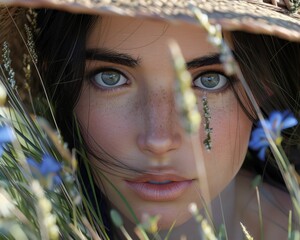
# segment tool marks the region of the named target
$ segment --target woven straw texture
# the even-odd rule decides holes
[[[295,9],[300,3],[295,0],[293,3],[287,0],[193,0],[25,0],[0,0],[0,5],[10,5],[32,7],[40,7],[60,9],[68,11],[95,14],[116,14],[145,17],[187,21],[187,22],[196,23],[195,18],[191,10],[191,6],[197,7],[209,16],[211,22],[221,24],[224,30],[242,30],[257,33],[261,33],[275,35],[289,40],[300,41],[300,15]]]

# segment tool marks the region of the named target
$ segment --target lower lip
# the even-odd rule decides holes
[[[153,184],[146,182],[134,182],[126,181],[127,185],[141,198],[148,201],[169,201],[174,200],[180,197],[184,192],[191,184],[193,180],[185,180],[187,181],[182,181],[172,182],[164,184]]]

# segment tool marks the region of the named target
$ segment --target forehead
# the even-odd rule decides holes
[[[195,57],[195,54],[202,55],[218,52],[207,40],[207,33],[201,28],[197,26],[184,23],[168,23],[160,21],[148,19],[142,19],[120,16],[103,16],[98,18],[87,40],[87,48],[96,48],[96,47],[112,49],[133,54],[141,55],[145,49],[149,53],[149,49],[155,50],[155,52],[163,53],[167,51],[170,40],[176,40],[180,46],[186,59]]]

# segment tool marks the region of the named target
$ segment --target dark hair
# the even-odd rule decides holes
[[[55,111],[55,119],[59,127],[64,140],[68,145],[70,149],[79,147],[75,120],[73,111],[78,99],[84,78],[85,64],[85,46],[87,34],[96,18],[95,16],[76,14],[52,10],[43,10],[38,10],[38,16],[37,23],[40,30],[35,42],[39,60],[39,69],[52,105]],[[88,198],[95,210],[100,207],[101,218],[106,229],[106,233],[112,240],[115,233],[112,229],[113,226],[107,212],[107,206],[108,202],[103,194],[96,187],[94,195],[92,189],[95,184],[92,179],[88,179],[88,166],[79,160],[79,170],[83,192]],[[49,115],[46,109],[45,115]],[[95,219],[100,217],[98,215]]]
[[[55,118],[66,142],[73,148],[76,144],[76,138],[73,138],[74,127],[73,122],[73,111],[79,96],[84,76],[85,62],[85,42],[86,36],[95,18],[94,16],[78,14],[73,14],[52,10],[39,10],[38,18],[37,22],[40,29],[39,33],[36,39],[36,45],[39,57],[39,69],[49,95],[51,103],[55,111]]]
[[[262,111],[266,116],[271,112],[275,110],[291,110],[295,115],[297,119],[300,119],[300,86],[299,82],[300,76],[300,44],[295,42],[291,42],[270,36],[249,34],[242,32],[232,32],[232,41],[234,46],[235,54],[242,71],[248,82],[250,87],[258,102]],[[253,155],[243,164],[246,168],[254,170],[263,176],[266,181],[281,188],[285,186],[280,173],[270,153],[268,156],[268,161],[261,161],[256,158],[256,153],[249,151]],[[298,172],[300,171],[300,128],[297,127],[284,132],[285,141],[283,142],[285,149],[290,161],[295,167]]]

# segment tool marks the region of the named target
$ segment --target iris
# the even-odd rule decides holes
[[[4,151],[4,145],[11,142],[15,140],[15,135],[12,128],[6,125],[2,125],[4,126],[0,126],[0,157],[1,157]]]
[[[277,111],[273,111],[270,115],[269,119],[265,119],[265,125],[269,132],[276,145],[280,146],[282,139],[281,132],[285,129],[296,126],[298,123],[297,119],[294,116],[291,112],[287,111],[281,112]],[[249,147],[254,150],[259,151],[258,153],[258,157],[262,160],[266,159],[265,158],[266,151],[269,146],[269,143],[265,134],[265,132],[262,126],[261,122],[259,122],[258,126],[252,133],[251,139],[249,143]]]
[[[39,163],[34,160],[30,158],[27,159],[29,166],[34,177],[40,180],[41,183],[48,188],[52,188],[52,187],[60,184],[61,183],[61,179],[59,173],[62,169],[62,165],[58,162],[51,156],[47,154],[46,154],[42,156],[42,161],[43,162]]]

